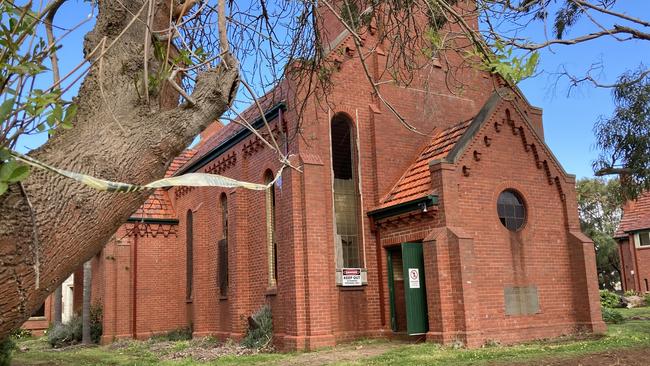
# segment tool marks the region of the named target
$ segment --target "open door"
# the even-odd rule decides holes
[[[406,307],[407,333],[410,335],[419,335],[428,332],[428,318],[426,298],[426,291],[424,277],[424,270],[423,251],[421,243],[402,243],[401,249],[404,279],[404,287]]]

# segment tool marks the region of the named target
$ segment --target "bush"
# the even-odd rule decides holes
[[[645,294],[644,299],[646,306],[650,306],[650,292]]]
[[[188,327],[181,327],[183,328],[178,328],[170,331],[166,333],[153,336],[152,339],[160,341],[177,341],[188,340],[192,339],[192,330]]]
[[[636,291],[632,290],[627,290],[629,291],[625,291],[624,295],[625,297],[638,296],[638,293]]]
[[[615,308],[620,306],[620,299],[618,295],[608,290],[600,290],[600,298],[601,306],[607,308]]]
[[[80,342],[82,338],[82,319],[76,315],[67,323],[65,323],[51,326],[47,333],[48,341],[51,346],[57,348],[74,344]]]
[[[601,308],[602,312],[603,319],[606,323],[617,324],[621,323],[625,320],[624,319],[623,315],[618,311],[610,308],[603,307],[602,310]]]
[[[14,330],[10,333],[10,337],[17,340],[24,339],[32,337],[32,332],[27,329],[19,328]]]
[[[90,328],[91,338],[92,342],[98,344],[100,340],[103,330],[102,328],[103,314],[102,304],[93,304],[90,309]]]
[[[9,337],[8,337],[0,342],[0,366],[9,366],[11,359],[13,351],[15,348],[15,342]]]
[[[265,305],[248,319],[249,327],[246,336],[242,341],[242,345],[248,348],[263,348],[270,344],[273,334],[272,313],[269,306]]]

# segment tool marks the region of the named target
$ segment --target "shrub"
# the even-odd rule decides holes
[[[9,336],[3,340],[0,341],[0,366],[9,366],[11,359],[13,351],[15,348],[15,343]]]
[[[169,331],[169,332],[153,336],[152,339],[160,341],[177,341],[188,340],[192,339],[192,330],[188,327],[182,327]]]
[[[619,307],[620,305],[620,299],[618,295],[608,290],[600,290],[600,298],[601,306],[607,308],[612,308]]]
[[[627,297],[636,296],[639,294],[636,291],[632,290],[627,290],[629,291],[625,291],[624,296]]]
[[[57,348],[74,344],[80,342],[82,338],[82,319],[76,315],[67,323],[65,323],[51,326],[47,333],[48,341],[52,347]]]
[[[10,333],[10,337],[17,340],[24,339],[32,337],[32,332],[27,329],[19,328],[14,330]]]
[[[623,315],[618,311],[614,309],[604,307],[601,309],[602,311],[603,320],[607,323],[616,324],[623,323],[624,319]]]
[[[248,319],[249,327],[246,336],[242,341],[242,345],[248,348],[263,348],[270,344],[273,334],[272,313],[269,306],[265,305]]]
[[[645,294],[644,299],[646,306],[650,306],[650,292],[649,292]]]
[[[103,312],[102,305],[98,303],[91,306],[90,311],[90,328],[91,338],[92,342],[98,344],[100,341],[101,336],[103,331],[102,326],[103,316]]]

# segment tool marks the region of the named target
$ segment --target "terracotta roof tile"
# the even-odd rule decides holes
[[[209,153],[245,127],[237,123],[230,122],[200,145],[197,152],[194,157],[190,160],[189,164],[193,163]],[[258,102],[263,110],[266,111],[278,103],[286,98],[287,94],[288,84],[283,80],[274,88],[263,96],[258,98]],[[251,104],[244,112],[240,113],[241,118],[236,119],[242,118],[251,123],[260,116],[259,107],[255,104]]]
[[[623,217],[615,234],[614,237],[625,237],[627,232],[637,231],[639,230],[650,229],[650,192],[646,192],[637,198],[637,200],[628,203],[628,205],[624,209]]]
[[[136,212],[132,214],[131,219],[176,219],[176,214],[170,199],[168,195],[168,191],[164,189],[156,189],[149,197],[142,206],[140,206]],[[174,159],[168,168],[165,177],[168,177],[172,175],[186,163],[196,154],[196,150],[192,149],[187,149]]]
[[[405,173],[397,182],[390,191],[380,202],[379,209],[426,196],[432,192],[429,164],[432,160],[436,160],[444,158],[455,145],[471,123],[471,119],[442,130],[436,134],[422,151],[412,165],[407,169]]]

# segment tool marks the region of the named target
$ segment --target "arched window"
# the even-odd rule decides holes
[[[193,215],[191,210],[188,210],[186,216],[186,300],[192,300],[193,294]]]
[[[267,237],[268,268],[269,274],[269,287],[275,287],[277,283],[277,252],[276,221],[276,211],[275,184],[266,190],[266,215]],[[264,175],[264,180],[266,184],[268,184],[273,181],[274,177],[273,173],[269,170],[267,170]]]
[[[218,266],[220,295],[223,297],[227,296],[228,290],[228,208],[227,197],[225,193],[222,193],[220,197],[222,228],[222,238],[219,242],[218,249]]]
[[[331,120],[331,135],[332,167],[334,182],[333,186],[335,223],[336,268],[353,268],[362,267],[362,259],[359,237],[358,221],[360,216],[359,210],[358,183],[358,174],[355,167],[356,148],[353,137],[353,124],[351,118],[343,113],[337,113]]]

